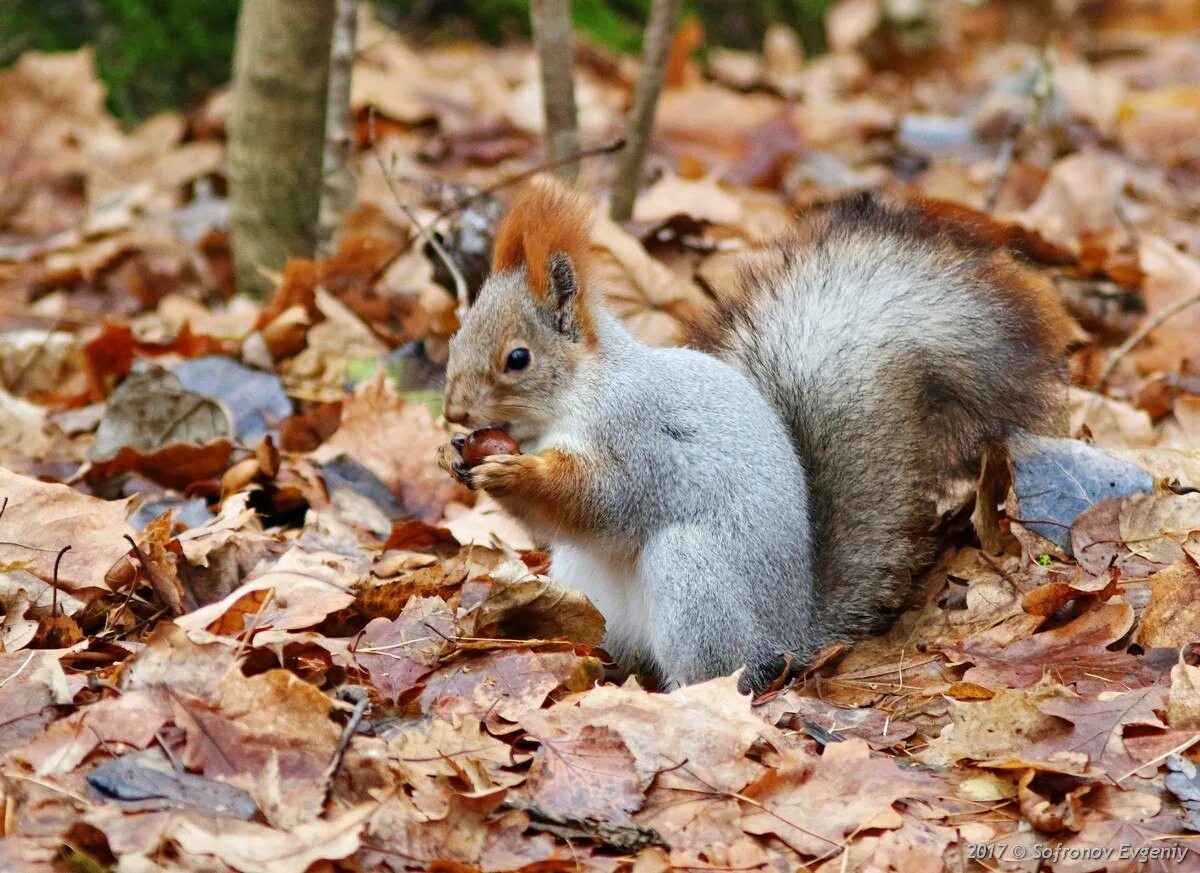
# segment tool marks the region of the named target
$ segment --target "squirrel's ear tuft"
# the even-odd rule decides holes
[[[580,290],[579,279],[571,259],[567,254],[560,252],[555,252],[550,257],[547,270],[549,280],[548,289],[549,302],[554,305],[560,307],[567,303],[578,294]]]
[[[526,269],[531,290],[546,304],[557,306],[566,275],[572,278],[570,294],[577,294],[587,282],[587,268],[591,246],[590,233],[593,211],[584,198],[550,177],[538,176],[522,189],[499,226],[493,253],[492,272]]]

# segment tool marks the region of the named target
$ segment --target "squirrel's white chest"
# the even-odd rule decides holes
[[[646,586],[639,577],[638,562],[634,559],[616,558],[572,544],[561,543],[553,546],[551,574],[555,581],[584,593],[604,616],[606,624],[605,647],[623,668],[631,669],[652,659],[654,646],[650,612],[645,601]]]

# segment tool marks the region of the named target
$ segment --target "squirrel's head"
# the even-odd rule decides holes
[[[447,420],[474,428],[493,426],[505,428],[518,443],[535,440],[558,416],[580,364],[595,353],[596,339],[593,317],[586,298],[591,210],[581,197],[547,178],[537,178],[521,191],[498,228],[491,272],[450,344],[443,412]]]

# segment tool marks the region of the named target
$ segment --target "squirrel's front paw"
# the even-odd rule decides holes
[[[474,487],[482,489],[496,495],[508,493],[517,487],[520,482],[536,472],[534,468],[540,459],[535,455],[491,455],[469,471]]]
[[[455,438],[442,445],[438,454],[438,464],[440,468],[449,473],[460,482],[474,491],[477,486],[474,480],[473,471],[467,464],[461,454],[462,436],[456,436]]]

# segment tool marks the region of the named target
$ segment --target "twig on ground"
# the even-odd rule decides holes
[[[535,48],[539,63],[546,131],[547,151],[551,158],[559,158],[579,152],[579,141],[573,73],[573,58],[568,0],[531,0],[530,11]],[[557,167],[558,173],[564,180],[573,181],[577,176],[577,166],[571,161]]]
[[[58,577],[60,565],[65,554],[72,549],[72,545],[66,545],[57,554],[53,568],[52,581],[52,598],[51,619],[57,618],[57,607]]]
[[[1119,346],[1108,360],[1097,381],[1097,389],[1102,391],[1121,360],[1146,338],[1152,332],[1173,316],[1200,302],[1200,289],[1190,295],[1175,302],[1148,320]]]
[[[475,201],[505,188],[516,184],[538,173],[557,168],[566,164],[578,162],[585,158],[619,151],[626,146],[626,140],[622,138],[599,145],[581,149],[575,153],[548,160],[515,174],[507,176],[494,183],[479,189],[457,200],[444,208],[434,217],[431,224],[435,224],[442,219],[456,213]]]
[[[386,184],[397,205],[409,220],[420,239],[429,244],[451,275],[455,284],[455,294],[457,303],[456,314],[460,323],[465,316],[469,300],[467,283],[461,271],[429,227],[421,223],[412,209],[404,200],[397,187],[391,170],[385,163],[378,149],[374,111],[371,111],[368,118],[371,147]]]
[[[326,782],[326,801],[332,789],[333,783],[342,765],[348,747],[369,705],[369,696],[366,689],[358,689],[357,698],[354,703],[354,707],[347,720],[331,761]],[[345,691],[351,691],[348,686]]]
[[[631,218],[644,160],[650,138],[656,107],[663,82],[676,22],[681,6],[681,0],[654,0],[645,32],[641,72],[635,88],[634,101],[627,127],[628,144],[620,159],[612,195],[610,214],[615,221],[623,221]]]

